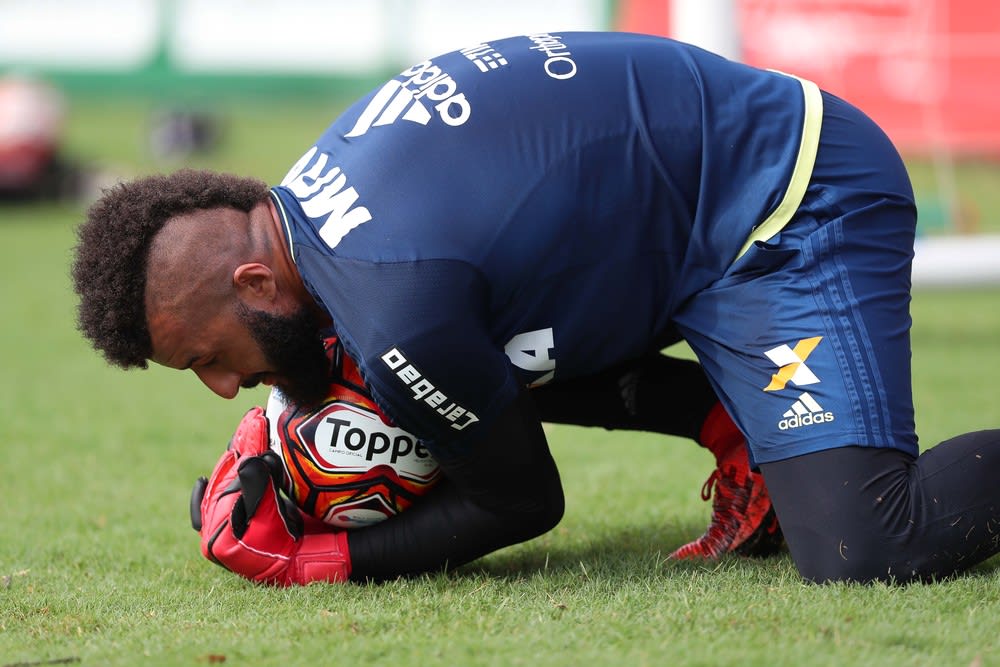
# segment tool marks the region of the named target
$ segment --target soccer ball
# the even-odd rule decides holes
[[[328,339],[325,344],[333,366],[328,395],[316,410],[305,410],[287,400],[280,390],[272,388],[265,411],[270,425],[270,448],[280,456],[285,470],[284,490],[305,513],[341,529],[359,528],[380,522],[408,508],[435,485],[440,477],[440,467],[414,436],[392,424],[372,401],[353,362],[334,339]]]

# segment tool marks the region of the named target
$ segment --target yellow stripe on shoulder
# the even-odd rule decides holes
[[[820,90],[814,82],[793,76],[802,84],[804,99],[804,118],[798,153],[789,183],[781,202],[765,220],[753,230],[741,248],[733,262],[741,258],[755,242],[768,240],[782,230],[789,222],[802,202],[811,177],[818,149],[823,113],[823,102]]]

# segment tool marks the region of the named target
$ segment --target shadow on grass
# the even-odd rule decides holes
[[[617,580],[647,577],[684,576],[697,572],[739,569],[748,575],[755,574],[763,578],[798,579],[797,571],[786,546],[777,553],[766,557],[746,557],[730,554],[717,561],[680,561],[669,559],[668,555],[680,545],[700,534],[704,526],[693,523],[668,527],[656,525],[637,526],[589,536],[584,535],[545,537],[494,553],[449,573],[451,579],[497,578],[507,580],[520,580],[536,576],[561,575],[573,572],[585,578]],[[951,581],[964,578],[976,580],[995,579],[1000,573],[1000,555],[996,555],[964,571],[930,582],[914,582],[906,585],[918,586]]]
[[[550,573],[555,574],[576,571],[584,576],[614,579],[653,576],[717,567],[719,563],[706,561],[678,561],[667,558],[677,547],[702,534],[705,524],[693,523],[669,526],[655,525],[636,526],[586,535],[573,534],[557,528],[554,536],[543,536],[535,540],[497,552],[449,573],[449,577],[497,577],[517,579]],[[747,558],[734,555],[725,557],[720,563],[738,562],[770,568],[783,561],[788,568],[795,570],[785,549],[776,555],[765,558]]]

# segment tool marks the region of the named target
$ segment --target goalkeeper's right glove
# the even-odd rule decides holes
[[[304,530],[304,515],[280,490],[281,464],[276,455],[267,448],[268,424],[262,409],[258,407],[250,410],[241,421],[228,448],[219,461],[209,479],[200,478],[194,487],[191,504],[192,526],[200,533],[202,555],[236,574],[256,582],[278,585],[306,584],[315,581],[342,582],[349,578],[351,567],[346,532],[329,529],[318,532]]]

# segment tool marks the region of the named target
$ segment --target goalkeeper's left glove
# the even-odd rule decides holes
[[[201,534],[201,549],[204,556],[225,568],[256,582],[279,585],[306,584],[315,581],[341,582],[348,579],[351,569],[346,532],[329,529],[318,532],[304,530],[304,514],[279,490],[283,469],[276,455],[267,447],[268,425],[262,409],[258,407],[250,410],[241,421],[228,448],[219,461],[209,479],[199,478],[192,493],[191,510],[192,526]]]

